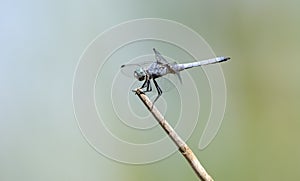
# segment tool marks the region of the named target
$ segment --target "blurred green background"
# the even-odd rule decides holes
[[[152,17],[174,20],[186,25],[204,37],[217,55],[229,55],[233,61],[222,64],[228,92],[226,113],[220,131],[212,143],[203,151],[196,150],[201,133],[194,133],[188,143],[211,175],[217,180],[298,180],[300,176],[300,146],[299,142],[300,132],[300,83],[299,59],[300,35],[300,1],[293,0],[285,1],[186,1],[61,1],[2,1],[0,3],[0,45],[1,49],[0,74],[0,98],[1,102],[0,117],[0,180],[6,181],[23,180],[138,180],[197,180],[197,178],[182,156],[177,153],[161,161],[144,165],[131,165],[115,162],[101,155],[89,146],[81,134],[74,116],[72,101],[72,80],[79,57],[88,44],[100,33],[112,26],[131,19]]]

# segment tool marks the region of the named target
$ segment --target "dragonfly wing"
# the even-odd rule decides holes
[[[176,72],[176,76],[177,76],[181,84],[182,84],[182,79],[180,73],[181,72]]]
[[[157,51],[154,47],[153,50],[155,54],[155,58],[157,62],[157,63],[162,64],[168,64],[169,62]]]
[[[134,71],[138,68],[142,66],[138,64],[126,64],[121,66],[121,70],[122,74],[128,77],[133,78],[134,76]]]
[[[162,92],[168,92],[172,90],[176,87],[176,80],[175,82],[171,80],[173,79],[168,79],[167,77],[161,77],[157,79],[155,79],[162,90]]]
[[[176,74],[181,83],[182,83],[182,80],[180,75],[178,71],[172,68],[174,66],[171,66],[177,63],[175,62],[173,62],[171,63],[166,60],[155,48],[153,48],[154,54],[155,52],[155,57],[158,63],[160,64],[164,64],[168,69],[170,73]]]
[[[149,65],[153,63],[153,61],[149,61],[139,62],[137,61],[133,63],[125,64],[121,65],[121,70],[122,74],[126,76],[131,78],[134,77],[134,72],[137,68],[141,68],[146,69]]]

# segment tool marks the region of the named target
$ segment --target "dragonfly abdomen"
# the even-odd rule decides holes
[[[210,59],[194,62],[181,64],[177,64],[173,67],[177,69],[177,71],[182,71],[180,70],[188,69],[194,67],[206,65],[218,63],[229,60],[231,58],[227,57],[218,57]]]

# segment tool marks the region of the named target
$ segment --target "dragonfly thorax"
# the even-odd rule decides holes
[[[142,81],[146,79],[146,72],[141,68],[137,68],[134,72],[134,77],[140,81]]]

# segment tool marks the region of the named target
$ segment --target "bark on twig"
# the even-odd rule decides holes
[[[141,89],[137,89],[135,92],[155,118],[159,123],[165,131],[177,146],[182,155],[186,158],[190,165],[193,169],[200,180],[205,181],[213,181],[212,177],[208,174],[197,158],[192,151],[188,146],[179,136],[165,119],[155,106],[153,106],[153,104],[147,96],[145,95]]]

